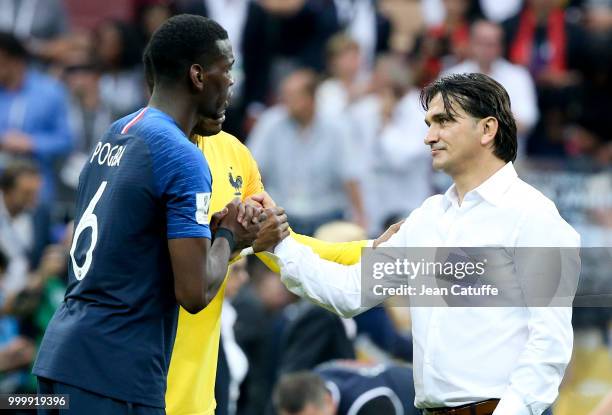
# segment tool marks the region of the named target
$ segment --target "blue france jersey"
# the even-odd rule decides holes
[[[350,361],[332,361],[318,366],[313,370],[321,376],[338,407],[337,415],[354,414],[360,414],[363,407],[371,400],[380,396],[386,396],[395,408],[394,414],[415,415],[421,413],[414,406],[415,396],[412,367],[408,365],[392,364],[387,365],[383,364],[371,365]]]
[[[33,371],[35,375],[71,385],[119,400],[163,408],[167,373],[176,330],[178,312],[167,240],[174,238],[210,238],[208,211],[212,181],[208,166],[201,152],[192,144],[169,116],[151,106],[114,123],[101,141],[97,144],[81,174],[77,198],[77,214],[69,267],[69,283],[64,301],[55,314],[46,331]]]

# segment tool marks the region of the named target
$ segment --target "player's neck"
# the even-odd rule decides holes
[[[170,116],[177,124],[188,138],[196,122],[196,115],[195,106],[187,99],[181,99],[180,93],[173,91],[160,90],[155,88],[147,106],[160,110]]]

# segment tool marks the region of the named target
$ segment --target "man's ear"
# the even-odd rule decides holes
[[[198,91],[202,91],[204,88],[204,76],[205,78],[204,70],[201,65],[197,64],[192,64],[189,71],[189,76],[192,86]]]
[[[493,144],[496,135],[499,127],[498,120],[494,117],[490,116],[481,120],[480,122],[482,130],[481,144],[484,146],[488,146]]]

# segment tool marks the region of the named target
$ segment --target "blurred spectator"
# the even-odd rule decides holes
[[[119,118],[143,106],[145,101],[145,86],[141,60],[142,44],[134,28],[126,23],[118,21],[106,21],[97,28],[95,35],[96,40],[95,52],[104,72],[100,80],[100,92],[104,103],[110,109],[112,119]]]
[[[0,178],[0,248],[8,257],[8,265],[1,286],[2,293],[6,296],[16,293],[27,285],[27,276],[31,266],[30,257],[38,240],[46,239],[37,233],[33,211],[36,205],[41,183],[41,179],[38,169],[32,164],[28,162],[12,162],[5,169]]]
[[[2,297],[2,314],[8,314],[0,319],[3,333],[0,337],[7,335],[6,329],[13,326],[14,339],[7,347],[0,352],[0,371],[9,370],[31,364],[42,339],[45,330],[56,309],[63,300],[66,288],[66,280],[69,246],[71,242],[72,228],[68,227],[64,240],[61,244],[49,245],[46,249],[37,269],[27,276],[27,285],[18,292]],[[0,390],[6,391],[8,387],[23,393],[36,393],[36,378],[28,372],[19,372],[0,380]]]
[[[247,376],[241,386],[238,404],[237,413],[241,415],[263,415],[271,394],[278,365],[280,350],[280,334],[285,323],[281,311],[286,305],[295,300],[294,296],[288,292],[280,280],[277,274],[271,271],[258,259],[254,258],[249,264],[250,282],[242,288],[232,302],[237,312],[237,317],[234,327],[236,340],[248,359],[249,365]]]
[[[143,43],[147,42],[158,27],[169,18],[175,14],[174,2],[167,0],[134,0],[134,13],[133,11],[135,25],[136,24],[142,38]]]
[[[575,69],[577,64],[583,57],[583,47],[584,37],[581,28],[569,19],[559,0],[526,0],[525,5],[519,14],[503,23],[506,34],[507,51],[510,62],[527,67],[536,83],[541,114],[540,121],[532,132],[528,142],[528,151],[529,155],[548,156],[564,156],[566,152],[564,143],[563,126],[571,117],[570,111],[577,105],[578,96],[576,88],[580,79]]]
[[[86,161],[87,157],[94,145],[102,136],[112,121],[111,111],[103,101],[100,92],[100,79],[101,75],[100,68],[92,62],[85,61],[82,63],[69,66],[64,70],[64,80],[70,92],[70,99],[69,120],[74,140],[74,149],[62,167],[60,174],[61,181],[63,185],[58,193],[58,201],[68,204],[73,205],[80,172]]]
[[[445,12],[443,2],[443,0],[421,0],[421,9],[424,21],[427,27],[432,27],[437,26],[443,23],[445,16]]]
[[[1,0],[0,5],[0,31],[12,33],[27,44],[29,50],[32,54],[46,58],[53,54],[54,50],[61,42],[57,43],[58,38],[66,32],[67,26],[67,18],[63,2],[59,0]]]
[[[109,108],[102,100],[100,86],[101,68],[90,60],[67,67],[64,72],[64,80],[70,93],[70,123],[74,138],[74,152],[89,153],[93,146],[102,136],[105,130],[112,120]]]
[[[382,56],[378,59],[373,78],[373,94],[367,96],[354,104],[350,110],[350,117],[353,137],[357,144],[359,164],[363,167],[363,185],[364,205],[369,226],[367,230],[369,235],[379,234],[384,230],[383,225],[386,219],[391,216],[407,217],[411,210],[419,206],[432,192],[430,180],[431,164],[429,152],[423,141],[427,132],[427,127],[424,122],[424,114],[419,99],[419,90],[413,86],[411,75],[403,61],[395,56]]]
[[[486,19],[499,23],[517,14],[520,10],[523,4],[524,0],[506,0],[502,1],[496,0],[479,0],[480,6],[482,13]]]
[[[447,0],[420,0],[424,20],[427,27],[435,27],[441,25],[444,21],[449,13],[452,13],[457,4],[448,4]],[[467,5],[467,13],[470,19],[482,17],[483,11],[482,4],[490,0],[468,0]],[[517,1],[523,1],[521,0],[508,0],[504,2],[507,2],[511,4]],[[506,6],[498,7],[496,8],[504,10]]]
[[[63,33],[66,29],[67,24],[65,11],[62,4],[61,0],[3,0],[0,4],[0,31],[11,32],[16,36],[21,39],[27,40],[32,39],[51,39]]]
[[[18,321],[15,317],[6,315],[3,311],[0,315],[0,392],[5,393],[14,393],[19,391],[25,379],[25,374],[17,371],[30,365],[34,358],[35,354],[35,349],[31,340],[21,335],[19,327]],[[5,274],[8,264],[9,259],[0,248],[0,284],[4,282]],[[4,291],[0,289],[0,304],[4,310],[6,300]]]
[[[356,41],[363,56],[362,65],[364,70],[368,73],[373,69],[376,55],[389,51],[389,46],[391,34],[391,26],[390,22],[379,10],[379,0],[334,0],[337,18],[341,26],[344,30],[346,34]]]
[[[22,44],[12,34],[0,33],[0,148],[4,155],[30,157],[39,163],[44,179],[42,198],[45,202],[51,200],[54,193],[54,163],[59,157],[67,155],[71,147],[71,136],[68,121],[68,100],[65,90],[58,82],[30,67],[28,61],[28,55]]]
[[[590,164],[594,162],[601,166],[608,166],[612,164],[612,137],[608,124],[600,121],[607,118],[612,111],[612,47],[612,2],[608,0],[602,1],[587,1],[584,10],[584,25],[586,32],[586,41],[581,45],[582,57],[577,63],[577,69],[581,72],[583,81],[580,95],[580,101],[574,121],[565,132],[567,140],[566,150],[571,157],[583,159],[585,163]]]
[[[318,0],[265,0],[261,2],[268,12],[275,16],[277,28],[277,51],[279,56],[285,60],[277,63],[281,65],[275,69],[281,79],[288,70],[300,67],[307,67],[321,72],[325,66],[324,52],[326,44],[330,37],[337,33],[341,28],[334,1]]]
[[[275,43],[274,39],[276,26],[272,16],[265,9],[266,2],[247,0],[185,0],[180,3],[179,8],[181,12],[197,14],[212,18],[218,22],[228,31],[228,35],[232,45],[235,61],[232,71],[234,81],[230,106],[226,112],[226,120],[223,127],[225,131],[244,140],[254,121],[264,109],[269,100],[270,79],[270,72],[273,56],[275,52]]]
[[[294,305],[288,307],[284,312],[287,319],[287,325],[284,331],[280,359],[279,374],[289,373],[313,368],[318,364],[334,359],[355,359],[355,352],[353,344],[356,334],[356,325],[355,320],[342,318],[331,312],[306,300],[301,300]]]
[[[516,119],[519,138],[519,154],[524,154],[524,140],[525,136],[535,124],[538,118],[537,96],[535,86],[530,74],[524,67],[512,64],[503,58],[503,29],[495,23],[479,20],[472,24],[471,30],[470,43],[471,58],[456,66],[450,68],[443,74],[480,72],[490,76],[504,86],[510,96],[513,113]]]
[[[229,275],[227,279],[221,319],[221,340],[219,350],[218,368],[215,385],[215,399],[217,403],[215,414],[220,415],[235,414],[237,402],[240,392],[240,385],[246,376],[249,365],[247,357],[235,340],[234,328],[237,318],[237,312],[231,302],[236,296],[243,285],[248,282],[247,261],[245,257],[230,265]]]
[[[279,415],[417,415],[421,412],[413,407],[414,391],[412,367],[405,365],[375,365],[349,361],[334,361],[319,366],[313,371],[304,371],[284,376],[275,387],[273,399]]]
[[[429,27],[419,40],[416,52],[417,70],[417,83],[422,86],[436,79],[443,69],[456,64],[460,62],[468,56],[469,46],[469,27],[470,17],[468,13],[471,4],[470,0],[443,0],[444,12],[444,19],[440,24]]]
[[[568,69],[571,65],[570,61],[575,55],[576,49],[580,47],[578,29],[575,24],[569,21],[560,0],[526,0],[525,5],[519,14],[504,22],[509,59],[514,63],[522,65],[528,68],[538,83],[543,83],[560,86],[572,81],[569,77]]]
[[[264,113],[252,132],[248,143],[270,194],[288,213],[290,224],[296,232],[312,236],[317,227],[329,221],[343,218],[346,212],[352,210],[356,221],[361,224],[365,222],[359,185],[357,179],[359,166],[352,154],[350,138],[344,124],[338,120],[325,118],[316,113],[315,91],[317,87],[316,74],[308,70],[299,70],[288,76],[282,83],[282,105],[268,110]]]
[[[348,106],[367,92],[368,85],[360,74],[361,53],[358,43],[345,34],[338,34],[331,38],[327,45],[327,66],[330,77],[321,83],[316,92],[317,111],[322,115],[328,117],[339,117],[347,110]]]

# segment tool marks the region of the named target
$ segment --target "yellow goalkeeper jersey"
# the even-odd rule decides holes
[[[207,307],[197,314],[193,315],[181,308],[179,312],[178,327],[169,369],[166,397],[166,414],[171,415],[214,415],[215,405],[214,392],[220,334],[220,321],[225,285],[224,281],[217,295]],[[257,164],[248,149],[233,136],[224,132],[210,137],[197,137],[197,145],[203,152],[208,162],[212,176],[212,191],[210,214],[218,212],[235,197],[244,199],[264,190]],[[292,233],[291,237],[311,247],[322,258],[348,265],[358,262],[365,241],[342,243],[327,243],[308,237]],[[277,272],[272,264],[266,264]]]

